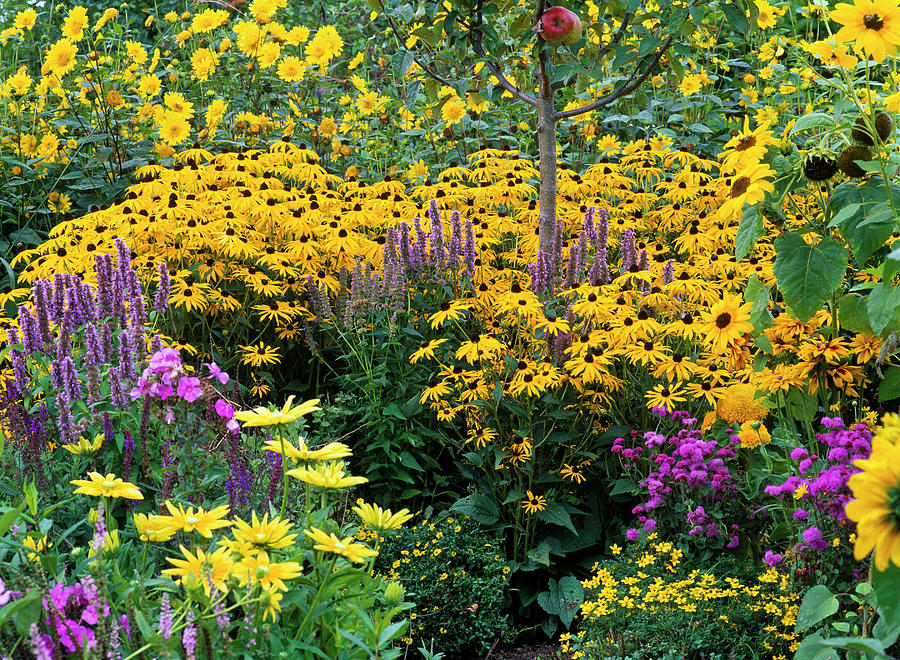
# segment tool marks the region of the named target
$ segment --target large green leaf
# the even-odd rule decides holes
[[[465,514],[482,524],[489,525],[496,523],[499,519],[499,512],[495,503],[491,498],[479,493],[476,493],[460,499],[450,509]]]
[[[757,240],[763,236],[764,232],[763,218],[761,216],[757,205],[753,205],[745,207],[737,232],[735,243],[735,255],[737,260],[740,261],[751,251]]]
[[[900,307],[900,287],[892,286],[889,281],[881,281],[869,293],[867,306],[868,316],[874,333],[880,336],[885,329],[890,329],[888,327]]]
[[[538,597],[538,603],[547,613],[557,615],[567,629],[571,626],[572,621],[584,599],[583,588],[579,580],[571,576],[567,576],[560,579],[558,584],[554,579],[549,579],[548,591],[540,593]]]
[[[852,332],[866,332],[874,334],[873,330],[870,323],[866,303],[866,298],[857,294],[848,294],[841,298],[838,305],[838,316],[841,327]]]
[[[544,522],[564,527],[568,529],[577,535],[577,532],[572,522],[569,514],[561,504],[554,502],[550,502],[544,510],[539,511],[537,514],[538,519]]]
[[[873,253],[884,245],[895,227],[893,212],[888,204],[887,189],[882,178],[877,176],[871,178],[861,185],[850,183],[844,183],[836,187],[827,203],[833,215],[830,225],[838,227],[842,235],[850,244],[859,268],[863,267]],[[891,191],[893,195],[900,195],[900,186],[891,183]]]
[[[834,239],[826,238],[815,244],[808,244],[800,233],[790,232],[780,236],[775,240],[776,258],[773,270],[785,300],[802,322],[806,322],[820,309],[823,302],[830,297],[840,284],[847,267],[848,250]]]
[[[826,585],[816,585],[807,592],[802,601],[797,614],[795,630],[799,632],[809,629],[837,611],[839,607],[838,601]]]
[[[872,585],[876,595],[879,612],[884,619],[889,629],[894,629],[900,626],[900,599],[898,595],[900,591],[900,567],[891,563],[885,571],[872,570]]]

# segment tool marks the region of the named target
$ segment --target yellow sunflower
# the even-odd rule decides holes
[[[884,427],[873,437],[871,458],[855,461],[855,465],[863,471],[849,477],[848,484],[856,499],[848,504],[845,509],[848,518],[857,523],[857,537],[854,549],[855,558],[860,561],[874,549],[875,553],[874,562],[876,570],[885,571],[890,562],[900,566],[900,446],[895,442],[900,436],[900,415],[890,414],[883,419]]]
[[[856,0],[855,4],[839,3],[830,14],[830,18],[843,26],[835,35],[835,39],[841,43],[855,42],[856,47],[871,57],[877,62],[881,62],[885,56],[894,56],[900,43],[900,7],[895,0]]]

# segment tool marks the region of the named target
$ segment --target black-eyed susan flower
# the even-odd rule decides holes
[[[525,498],[521,502],[521,507],[529,514],[534,514],[544,510],[547,505],[547,501],[545,497],[541,495],[535,495],[531,490],[527,490]]]
[[[683,395],[684,390],[678,386],[672,385],[658,384],[645,394],[648,408],[653,408],[662,407],[669,411],[674,410],[676,404],[686,401]]]
[[[75,494],[86,494],[91,496],[142,500],[143,496],[136,485],[124,481],[111,473],[105,475],[95,472],[89,472],[89,480],[71,480],[71,484],[78,486],[74,491]]]
[[[443,338],[439,339],[427,340],[421,344],[419,348],[411,354],[409,359],[410,363],[415,364],[421,359],[432,360],[435,356],[435,351],[441,344],[446,343],[449,339]]]
[[[265,365],[276,365],[280,363],[281,355],[277,349],[263,342],[260,342],[254,345],[244,345],[238,346],[242,354],[241,363],[254,367],[259,367]]]
[[[740,297],[730,294],[725,294],[722,299],[711,307],[704,319],[705,342],[713,351],[722,352],[742,334],[752,332],[754,326],[749,322],[752,303],[742,303]]]
[[[830,18],[843,26],[835,35],[835,39],[841,43],[854,42],[856,46],[877,62],[881,62],[885,56],[894,56],[900,43],[900,7],[895,0],[856,0],[853,4],[843,3],[837,4],[830,14]]]

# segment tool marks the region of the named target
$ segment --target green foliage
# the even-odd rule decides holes
[[[801,321],[807,321],[820,309],[823,302],[831,297],[840,284],[847,267],[848,250],[834,239],[826,238],[815,244],[808,243],[799,232],[789,232],[775,239],[776,259],[773,269],[786,304],[790,306]]]
[[[396,534],[383,540],[375,568],[388,579],[400,581],[406,588],[407,598],[417,604],[411,613],[407,644],[419,644],[441,651],[449,658],[469,658],[484,655],[499,637],[504,637],[509,630],[509,618],[507,612],[510,568],[503,556],[500,540],[494,535],[485,533],[468,517],[455,515],[435,522],[424,521],[414,526],[399,530]]]

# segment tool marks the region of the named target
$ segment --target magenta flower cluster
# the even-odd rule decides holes
[[[726,525],[714,519],[707,510],[708,506],[730,498],[737,490],[737,482],[728,461],[737,456],[740,440],[734,435],[723,445],[714,439],[704,440],[701,431],[694,427],[697,421],[684,411],[667,412],[663,409],[653,409],[658,415],[670,418],[683,427],[670,437],[654,431],[645,432],[642,436],[633,430],[630,437],[631,447],[622,436],[615,440],[611,451],[622,456],[626,472],[636,477],[646,471],[644,479],[635,479],[647,498],[632,510],[641,526],[627,530],[626,537],[630,542],[638,539],[642,530],[648,532],[657,528],[661,514],[677,508],[681,500],[686,498],[696,502],[681,519],[681,531],[691,537],[726,538],[726,547],[735,547],[739,544],[738,525]]]
[[[174,413],[168,400],[173,397],[192,403],[201,397],[204,392],[202,379],[186,374],[178,349],[167,347],[162,347],[153,352],[148,365],[139,377],[135,386],[130,390],[130,396],[133,401],[143,397],[157,398],[166,403],[166,423],[172,423],[175,418]],[[241,425],[234,418],[234,409],[226,400],[219,398],[214,405],[215,413],[226,421],[226,427],[233,432],[239,431]],[[210,382],[214,381],[224,385],[231,379],[215,362],[204,364],[209,373],[204,379]]]
[[[852,464],[857,460],[868,458],[871,453],[872,434],[862,422],[847,429],[841,417],[825,417],[820,421],[825,431],[817,434],[813,452],[801,446],[791,450],[790,457],[794,463],[793,474],[780,484],[770,485],[763,490],[766,494],[781,499],[791,496],[798,501],[792,515],[793,519],[799,521],[809,520],[812,513],[815,519],[835,522],[842,526],[850,525],[844,510],[846,505],[852,498],[847,482],[850,476],[860,470]],[[815,551],[821,552],[829,546],[819,526],[812,525],[804,529],[801,535],[806,546]]]
[[[94,627],[102,618],[109,618],[111,613],[108,600],[102,599],[92,577],[83,577],[79,583],[71,585],[59,583],[52,587],[42,601],[43,607],[48,613],[44,623],[54,634],[45,633],[32,638],[32,645],[45,651],[55,649],[54,637],[68,653],[89,651],[97,647],[98,641]],[[122,630],[126,636],[130,636],[129,620],[124,614],[118,618],[118,629]]]

